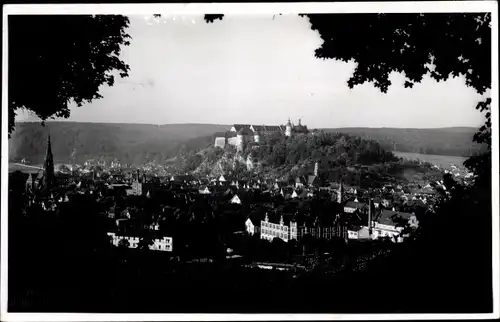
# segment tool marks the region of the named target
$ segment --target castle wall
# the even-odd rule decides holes
[[[227,143],[228,144],[233,146],[237,146],[239,142],[238,138],[236,137],[231,137],[233,138],[228,138]]]
[[[224,137],[216,137],[215,140],[215,147],[217,147],[224,148],[226,144],[226,138]]]

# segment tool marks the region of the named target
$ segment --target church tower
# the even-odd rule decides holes
[[[44,163],[44,178],[43,182],[44,188],[50,190],[54,187],[55,183],[54,167],[53,156],[51,149],[51,142],[50,135],[49,133],[47,144],[47,148],[46,155]]]
[[[338,191],[337,201],[340,205],[342,203],[344,190],[343,184],[343,180],[341,178],[339,190]]]
[[[292,129],[292,125],[290,119],[288,119],[288,120],[285,127],[285,135],[286,137],[290,137],[291,135]]]

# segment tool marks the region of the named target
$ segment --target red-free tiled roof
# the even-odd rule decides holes
[[[247,124],[234,124],[233,127],[235,128],[236,132],[237,132],[243,128],[250,128],[251,125]]]

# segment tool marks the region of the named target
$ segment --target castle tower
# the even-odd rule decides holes
[[[290,137],[292,132],[292,125],[290,119],[288,119],[288,120],[285,127],[285,135],[286,137]]]
[[[260,141],[260,135],[259,131],[255,131],[254,134],[254,141],[255,143],[259,143]]]
[[[49,191],[54,187],[55,183],[54,166],[53,157],[51,149],[51,144],[50,133],[48,137],[48,138],[46,155],[44,165],[44,178],[43,182],[44,184],[44,188],[49,190]]]
[[[319,173],[319,164],[320,163],[316,162],[314,168],[314,176],[315,176],[317,177]]]
[[[247,132],[245,129],[246,128],[242,128],[238,131],[237,136],[237,143],[236,147],[238,152],[244,151]]]

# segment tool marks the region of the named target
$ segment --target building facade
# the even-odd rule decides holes
[[[276,224],[269,221],[267,214],[266,215],[265,220],[261,221],[260,229],[261,239],[263,239],[271,241],[275,238],[279,238],[286,242],[292,239],[297,239],[297,223],[290,221],[289,225],[285,225],[283,217],[280,218],[280,222]]]
[[[309,131],[306,126],[301,124],[301,120],[299,118],[299,124],[294,126],[289,119],[286,125],[262,125],[240,124],[236,124],[231,127],[229,131],[215,134],[215,139],[214,146],[217,147],[223,148],[227,145],[234,146],[238,151],[242,151],[249,143],[260,143],[264,136],[276,133],[281,133],[288,137],[295,135],[300,135],[309,134]]]

